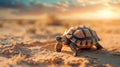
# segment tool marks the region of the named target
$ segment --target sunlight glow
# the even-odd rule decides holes
[[[99,10],[99,15],[104,18],[112,18],[113,12],[109,10],[105,9],[100,11]]]

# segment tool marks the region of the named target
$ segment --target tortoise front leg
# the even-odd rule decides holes
[[[58,42],[55,46],[55,51],[60,52],[61,52],[62,47],[62,43],[60,43]]]
[[[98,51],[99,50],[103,48],[99,43],[98,43],[95,44],[95,45]]]
[[[73,55],[76,56],[78,56],[78,52],[76,47],[74,43],[70,43],[70,47],[74,53]]]

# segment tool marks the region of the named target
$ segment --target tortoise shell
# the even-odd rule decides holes
[[[78,47],[83,48],[88,48],[92,47],[92,45],[97,43],[99,40],[100,42],[100,40],[95,31],[88,27],[84,26],[79,26],[75,27],[72,27],[67,31],[64,33],[64,36],[68,38],[66,39],[68,39],[73,43],[75,43]]]

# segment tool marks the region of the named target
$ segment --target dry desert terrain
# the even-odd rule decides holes
[[[63,20],[55,21],[55,20],[50,22],[46,21],[38,20],[0,20],[0,67],[120,67],[120,21],[118,20],[78,20],[80,21],[72,20]],[[59,52],[55,52],[54,47],[56,43],[55,37],[58,35],[62,35],[65,30],[72,26],[76,26],[79,25],[85,25],[89,26],[95,30],[98,34],[98,35],[101,39],[100,44],[105,48],[102,50],[81,50],[78,57],[74,57],[72,52],[70,48],[66,46],[63,47],[62,52],[58,53]]]

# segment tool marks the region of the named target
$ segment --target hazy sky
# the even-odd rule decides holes
[[[49,14],[54,14],[63,18],[76,19],[106,19],[111,18],[116,19],[120,19],[120,0],[0,0],[0,19],[17,19],[15,18],[22,19],[20,18],[24,19],[28,18],[27,19],[35,18],[34,19],[38,18],[37,19],[41,18],[41,16],[44,17]],[[91,15],[92,17],[92,18],[90,17]]]
[[[38,0],[41,2],[50,4],[51,3],[56,3],[62,1],[71,1],[75,2],[77,0]]]

